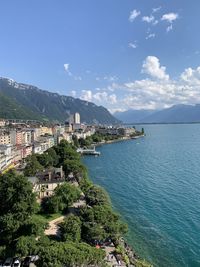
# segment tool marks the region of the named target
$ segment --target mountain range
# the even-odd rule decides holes
[[[91,123],[112,124],[120,123],[107,109],[102,106],[98,106],[91,102],[86,101],[68,96],[61,95],[43,90],[31,85],[19,83],[11,79],[4,78],[0,78],[0,118],[13,119],[29,119],[45,121],[63,122],[67,120],[70,114],[77,112],[79,112],[81,117],[81,122]]]
[[[129,110],[122,112],[116,112],[115,111],[114,116],[125,123],[193,123],[200,122],[200,104],[192,105],[188,105],[180,104],[161,110]]]

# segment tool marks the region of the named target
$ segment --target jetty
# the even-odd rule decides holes
[[[83,155],[89,155],[100,156],[101,153],[98,151],[96,151],[95,147],[94,147],[90,149],[86,148],[87,149],[82,148],[78,148],[77,151],[79,153]]]

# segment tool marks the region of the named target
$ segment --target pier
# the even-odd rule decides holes
[[[100,152],[95,150],[95,146],[94,148],[88,149],[79,148],[78,147],[77,152],[83,155],[90,155],[99,156],[101,153]]]

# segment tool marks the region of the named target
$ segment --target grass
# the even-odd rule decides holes
[[[40,221],[44,223],[49,223],[49,222],[62,216],[64,215],[60,213],[56,213],[54,214],[35,214],[33,215],[33,219]]]

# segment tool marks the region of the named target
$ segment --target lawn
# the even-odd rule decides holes
[[[53,220],[62,216],[64,215],[60,213],[56,213],[54,214],[35,214],[33,215],[33,219],[40,221],[44,223],[48,223]]]

